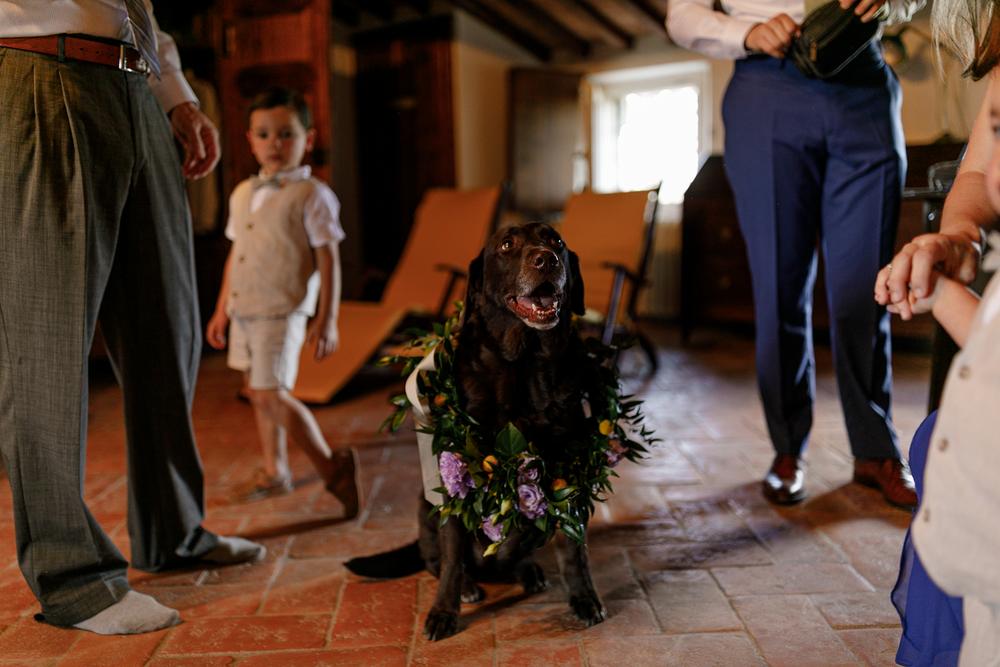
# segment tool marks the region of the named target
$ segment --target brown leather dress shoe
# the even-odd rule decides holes
[[[902,509],[913,510],[917,507],[917,499],[913,479],[907,462],[899,459],[889,458],[880,459],[855,459],[853,480],[856,482],[879,490],[887,502]]]
[[[802,459],[794,455],[782,454],[776,456],[771,468],[762,483],[763,496],[772,503],[783,505],[795,504],[802,501],[806,496],[804,485],[804,472]]]

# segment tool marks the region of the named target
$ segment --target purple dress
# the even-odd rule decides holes
[[[964,630],[961,598],[948,596],[928,576],[913,546],[910,531],[907,531],[902,552],[899,577],[890,597],[901,618],[902,634],[895,662],[906,667],[956,667]],[[916,486],[918,498],[922,498],[924,470],[937,412],[935,411],[923,421],[914,436],[909,453],[909,461]]]

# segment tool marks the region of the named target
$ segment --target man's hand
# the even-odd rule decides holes
[[[887,0],[860,0],[854,9],[854,13],[861,17],[862,22],[868,22],[874,19]],[[840,0],[840,6],[845,10],[850,8],[854,4],[854,0]]]
[[[782,13],[773,17],[765,23],[758,23],[751,28],[746,37],[744,43],[747,49],[752,52],[761,52],[776,58],[783,58],[792,41],[799,35],[799,26],[786,14]]]
[[[216,165],[220,156],[219,133],[212,123],[193,102],[184,102],[170,110],[169,117],[174,134],[184,149],[183,175],[191,180],[205,177]]]
[[[974,246],[966,237],[933,233],[917,236],[900,250],[888,265],[882,268],[877,275],[875,286],[875,299],[879,304],[889,306],[892,312],[897,312],[903,320],[910,320],[914,313],[911,299],[923,299],[934,292],[937,272],[964,284],[970,283],[976,276],[979,254]]]

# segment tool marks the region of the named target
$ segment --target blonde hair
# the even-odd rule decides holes
[[[934,0],[932,8],[931,24],[933,36],[938,45],[943,46],[954,53],[964,67],[963,74],[978,80],[990,72],[1000,61],[1000,14],[996,11],[999,0]]]

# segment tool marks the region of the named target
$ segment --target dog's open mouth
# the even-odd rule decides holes
[[[546,283],[533,290],[530,294],[522,296],[510,295],[506,297],[506,305],[517,317],[530,327],[538,329],[548,329],[554,327],[558,322],[561,296],[552,284]]]

